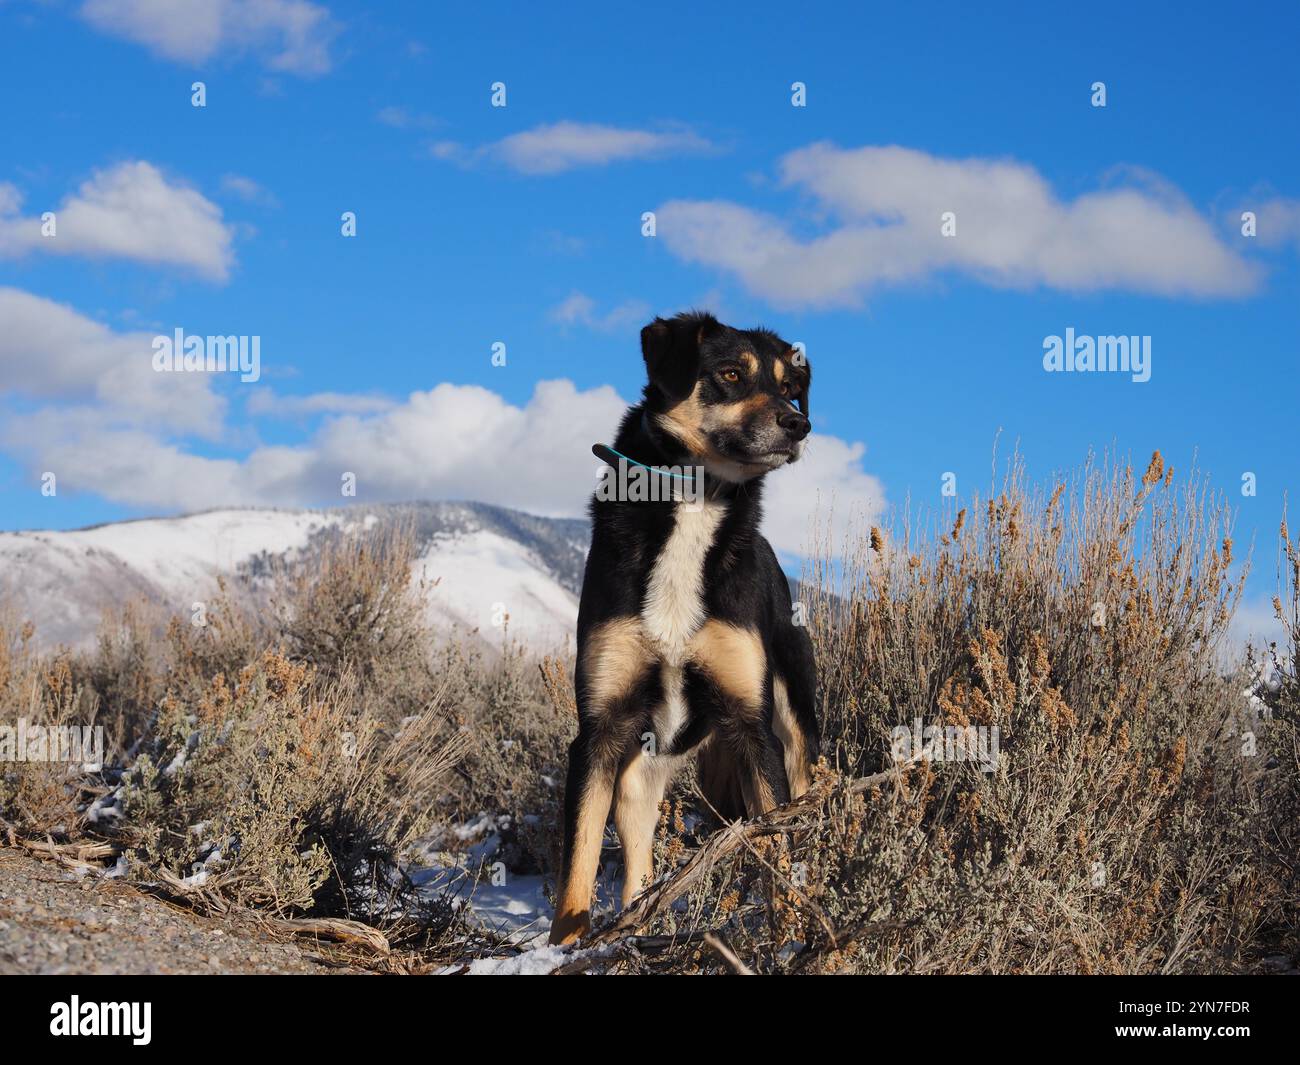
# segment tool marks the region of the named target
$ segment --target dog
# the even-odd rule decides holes
[[[614,468],[650,476],[671,487],[656,498],[623,498],[598,489],[590,506],[592,534],[579,608],[575,681],[579,726],[569,750],[562,869],[550,942],[572,943],[590,931],[590,904],[610,805],[626,865],[621,902],[625,908],[653,879],[653,845],[663,793],[676,771],[694,755],[701,791],[722,817],[757,816],[806,792],[819,748],[812,639],[793,614],[789,585],[767,540],[758,533],[763,477],[798,460],[811,427],[807,408],[812,369],[803,353],[767,329],[738,330],[705,313],[693,312],[654,320],[640,332],[647,377],[642,401],[626,411],[613,445],[592,448]]]

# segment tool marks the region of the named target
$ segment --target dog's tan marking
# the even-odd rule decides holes
[[[786,683],[779,674],[774,674],[773,680],[774,700],[774,730],[783,747],[786,773],[792,799],[802,796],[810,787],[810,770],[803,732],[795,718],[790,702]]]
[[[806,364],[800,362],[799,352],[795,348],[776,360],[774,364],[774,373],[778,385],[789,379],[795,392],[801,390],[806,380],[807,371]]]
[[[699,397],[700,387],[698,383],[690,396],[667,411],[655,416],[658,424],[677,439],[694,455],[708,462],[724,464],[729,462],[714,449],[708,438],[708,431],[721,426],[736,424],[755,401],[766,402],[766,397],[752,397],[748,400],[732,404],[704,404]]]
[[[777,801],[769,783],[760,771],[751,767],[748,772],[741,772],[741,785],[745,800],[747,816],[752,818],[760,816],[777,807]]]
[[[754,632],[719,620],[710,620],[705,622],[691,642],[691,658],[747,713],[762,713],[766,661],[760,637]]]
[[[587,779],[579,803],[570,860],[564,872],[564,881],[556,907],[556,914],[551,928],[550,941],[554,944],[572,943],[590,930],[590,912],[591,896],[598,870],[601,845],[613,791],[613,772],[595,769]]]
[[[703,429],[703,420],[704,414],[699,397],[699,384],[686,400],[656,416],[660,426],[677,438],[689,451],[699,456],[707,456],[711,450]]]
[[[747,409],[747,400],[734,403],[713,405],[709,410],[706,428],[713,429],[736,426],[742,422]]]
[[[579,797],[574,837],[551,932],[552,943],[571,943],[589,931],[591,892],[596,877],[603,834],[613,795],[617,750],[596,759]],[[591,631],[583,651],[587,712],[600,715],[629,693],[655,660],[638,617],[624,617],[605,622]],[[609,734],[612,742],[620,735],[616,729]]]
[[[766,679],[766,658],[760,637],[756,632],[722,621],[708,620],[691,643],[692,660],[710,676],[732,703],[731,710],[753,721],[763,714]],[[756,758],[745,758],[739,776],[747,815],[754,818],[777,806],[777,799]]]
[[[632,617],[624,617],[605,622],[593,631],[584,650],[584,664],[589,696],[595,708],[601,709],[628,691],[652,662],[652,655],[645,639],[639,619]]]
[[[701,423],[701,429],[705,432],[724,427],[733,427],[741,425],[754,415],[760,413],[772,402],[767,394],[761,392],[734,403],[710,405]]]
[[[758,373],[759,367],[759,361],[755,355],[751,352],[746,351],[741,353],[740,358],[744,364],[746,371],[749,376],[754,376]]]
[[[676,767],[678,760],[670,757],[648,756],[639,750],[620,770],[617,781],[614,808],[614,819],[624,857],[624,879],[622,889],[622,904],[625,909],[653,880],[653,847],[660,806],[666,786]]]
[[[667,411],[656,414],[654,418],[657,425],[676,439],[701,463],[710,474],[730,483],[741,483],[771,467],[745,463],[725,457],[714,448],[707,437],[709,431],[727,424],[727,414],[719,414],[717,406],[700,403],[698,383],[691,396]],[[740,412],[732,410],[731,417],[738,418]]]

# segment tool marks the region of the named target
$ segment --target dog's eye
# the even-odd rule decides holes
[[[740,379],[740,374],[738,370],[734,368],[728,368],[721,371],[720,375],[725,382],[732,383],[737,383]]]

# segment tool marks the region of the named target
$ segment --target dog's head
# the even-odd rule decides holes
[[[810,427],[807,404],[812,370],[802,352],[766,329],[738,330],[720,323],[709,314],[691,313],[668,319],[657,318],[641,331],[641,342],[649,379],[645,392],[646,409],[655,426],[676,440],[709,473],[732,482],[743,482],[798,459]]]

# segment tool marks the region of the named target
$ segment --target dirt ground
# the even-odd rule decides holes
[[[249,974],[262,973],[315,974],[348,972],[311,949],[311,944],[277,942],[248,921],[202,918],[116,880],[81,875],[55,862],[35,859],[20,851],[0,847],[0,974]]]

